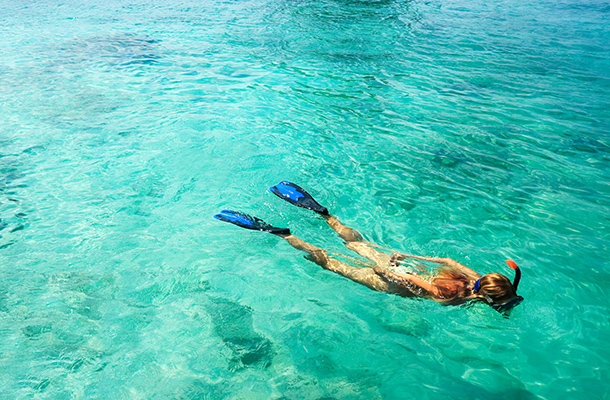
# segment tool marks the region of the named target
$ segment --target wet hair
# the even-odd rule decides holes
[[[516,291],[509,279],[505,276],[499,273],[490,273],[483,276],[480,280],[479,289],[477,293],[484,296],[489,296],[494,302],[501,303],[516,297]]]

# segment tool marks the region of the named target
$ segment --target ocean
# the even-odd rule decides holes
[[[610,399],[610,266],[610,2],[604,0],[515,1],[412,0],[295,0],[39,1],[0,1],[0,399],[559,399]],[[507,319],[482,303],[450,308],[431,301],[378,293],[319,267],[279,237],[222,223],[212,216],[225,208],[248,212],[352,263],[358,261],[320,216],[277,199],[268,189],[284,179],[300,184],[342,221],[382,247],[412,254],[452,258],[481,273],[498,272],[514,277],[504,260],[515,260],[524,274],[518,291],[525,299]]]

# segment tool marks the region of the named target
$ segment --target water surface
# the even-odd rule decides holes
[[[0,391],[5,398],[222,399],[494,399],[605,399],[609,390],[609,276],[608,272],[610,169],[610,4],[602,0],[525,3],[516,1],[189,1],[85,2],[0,2]],[[451,257],[482,273],[497,271],[511,275],[503,260],[514,259],[524,271],[519,291],[526,299],[506,320],[487,306],[453,307],[377,293],[321,269],[276,237],[220,223],[211,216],[226,207],[250,212],[330,251],[351,255],[320,217],[279,200],[266,189],[281,180],[292,180],[307,188],[341,220],[381,246],[418,254]]]

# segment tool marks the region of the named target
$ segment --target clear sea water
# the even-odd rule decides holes
[[[609,399],[610,385],[610,273],[610,2],[602,0],[516,1],[408,0],[80,1],[0,1],[0,399]],[[513,277],[503,260],[514,259],[524,270],[519,292],[526,299],[507,320],[486,306],[454,307],[378,293],[321,269],[276,236],[240,229],[211,218],[224,207],[249,212],[331,252],[351,255],[319,216],[279,200],[267,188],[283,179],[300,183],[344,222],[381,246],[416,254],[448,256],[484,273],[499,271]]]

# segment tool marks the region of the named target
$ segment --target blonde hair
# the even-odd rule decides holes
[[[490,273],[483,276],[480,280],[479,289],[477,293],[483,296],[489,296],[494,301],[500,303],[511,299],[516,296],[516,292],[510,280],[505,276],[499,273]]]

